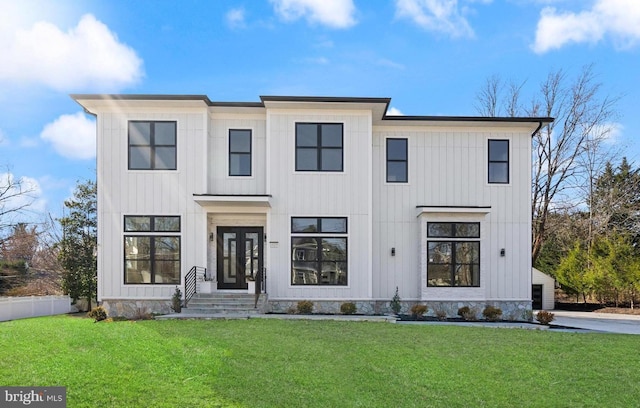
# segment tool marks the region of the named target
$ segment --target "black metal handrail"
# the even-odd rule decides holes
[[[255,278],[255,299],[254,308],[257,308],[259,297],[261,293],[266,293],[266,268],[262,268],[256,273]]]
[[[203,267],[193,266],[185,276],[185,297],[184,306],[187,307],[189,300],[196,294],[197,290],[197,279],[198,271],[203,271],[203,273],[206,277],[206,268]]]

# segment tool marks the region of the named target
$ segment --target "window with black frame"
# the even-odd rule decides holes
[[[408,183],[408,140],[405,138],[388,138],[386,141],[386,156],[387,160],[386,167],[386,181],[389,183]]]
[[[295,171],[343,172],[343,123],[296,123],[295,128]]]
[[[177,285],[181,284],[180,237],[180,216],[139,216],[124,216],[124,284],[168,284]]]
[[[488,142],[488,183],[497,184],[508,184],[510,180],[509,179],[509,140],[490,139]]]
[[[427,287],[480,287],[480,223],[450,222],[427,222]]]
[[[176,133],[177,125],[175,121],[128,121],[128,170],[176,170],[177,166],[177,140]]]
[[[291,250],[292,256],[291,265],[291,285],[313,285],[344,286],[348,284],[347,217],[291,217]]]
[[[229,129],[229,176],[251,176],[252,135],[252,131],[248,129]]]

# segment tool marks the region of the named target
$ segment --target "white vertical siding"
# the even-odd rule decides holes
[[[98,196],[99,244],[98,283],[100,299],[146,298],[169,299],[174,290],[174,285],[124,285],[123,215],[179,215],[181,219],[181,268],[182,278],[193,265],[205,266],[206,260],[206,246],[202,245],[202,237],[206,237],[206,213],[194,202],[193,193],[199,192],[204,184],[205,168],[200,152],[206,149],[206,109],[155,109],[146,111],[124,112],[116,110],[98,111]],[[128,146],[127,124],[129,120],[175,120],[177,124],[177,171],[128,171]]]
[[[527,129],[508,130],[497,128],[466,128],[452,123],[451,127],[405,126],[379,126],[374,128],[373,141],[373,211],[374,257],[373,268],[374,298],[391,299],[397,285],[402,297],[407,299],[446,300],[472,299],[489,300],[530,300],[530,175],[529,171],[531,134]],[[425,272],[426,264],[426,238],[421,235],[426,233],[420,224],[432,220],[459,221],[481,221],[481,288],[426,288]],[[408,138],[409,146],[408,166],[409,180],[408,184],[386,183],[386,147],[385,138]],[[488,140],[491,138],[510,140],[510,183],[506,185],[487,184]],[[417,217],[418,206],[467,207],[490,206],[488,213],[475,215],[450,213]],[[396,247],[396,256],[392,257],[389,250]],[[500,248],[505,248],[506,256],[500,257]]]
[[[269,161],[271,165],[269,182],[272,205],[270,217],[270,269],[269,294],[271,299],[370,299],[371,283],[371,220],[370,210],[371,190],[369,181],[371,164],[371,112],[336,111],[317,113],[302,110],[296,111],[273,110],[268,112]],[[336,216],[348,218],[348,286],[291,286],[291,248],[290,221],[292,216]],[[295,122],[319,122],[344,123],[344,172],[295,172],[295,126]]]

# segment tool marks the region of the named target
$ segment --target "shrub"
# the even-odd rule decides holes
[[[314,306],[313,302],[305,300],[297,303],[297,313],[300,314],[312,314]]]
[[[502,314],[502,310],[499,308],[489,305],[487,305],[483,311],[482,314],[485,319],[489,321],[497,321],[501,319]]]
[[[554,320],[555,316],[553,313],[543,310],[542,310],[538,312],[536,316],[536,320],[540,323],[544,325],[547,325]]]
[[[177,286],[176,285],[175,290],[171,300],[172,305],[171,308],[174,312],[179,313],[181,313],[182,303],[182,294],[179,287]]]
[[[357,309],[356,305],[354,303],[350,302],[346,302],[341,304],[340,309],[341,313],[347,315],[351,315],[356,313]]]
[[[435,311],[435,314],[438,320],[443,321],[445,321],[447,318],[447,312],[443,310],[440,309]]]
[[[155,316],[151,313],[145,308],[143,308],[139,307],[138,309],[137,307],[135,314],[132,318],[132,320],[153,320]]]
[[[101,306],[99,306],[94,308],[90,311],[87,314],[88,317],[94,319],[94,323],[95,322],[101,321],[107,319],[107,312],[105,308]]]
[[[476,314],[475,310],[471,309],[467,306],[462,306],[464,307],[459,308],[457,314],[462,317],[465,321],[472,321],[476,320]]]
[[[395,293],[390,303],[390,307],[394,314],[399,314],[401,310],[401,300],[399,296],[398,289],[398,287],[396,287]]]
[[[426,305],[420,304],[416,304],[412,306],[410,310],[412,315],[419,319],[420,318],[427,312],[428,308]]]

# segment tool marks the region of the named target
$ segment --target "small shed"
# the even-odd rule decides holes
[[[555,301],[554,297],[555,289],[555,280],[550,276],[543,273],[535,268],[532,268],[532,309],[537,310],[551,310],[555,308]]]

